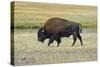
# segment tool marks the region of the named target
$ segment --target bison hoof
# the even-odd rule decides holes
[[[50,45],[47,46],[50,47]]]
[[[58,45],[57,47],[59,47]]]

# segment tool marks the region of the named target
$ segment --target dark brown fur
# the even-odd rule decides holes
[[[60,42],[61,44],[61,37],[68,37],[72,35],[73,35],[73,39],[74,41],[72,45],[73,47],[78,37],[79,41],[80,39],[81,45],[83,45],[81,36],[80,35],[81,30],[82,32],[82,28],[80,24],[78,23],[73,22],[68,20],[66,20],[62,18],[58,18],[54,17],[56,18],[51,18],[47,20],[44,26],[44,28],[43,26],[40,30],[39,28],[38,35],[39,41],[45,42],[43,41],[48,38],[49,40],[48,46],[50,46],[51,42],[52,44],[54,40],[56,40],[58,44],[58,47]]]

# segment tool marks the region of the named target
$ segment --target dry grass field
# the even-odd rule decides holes
[[[34,3],[28,2],[30,3],[24,2],[14,2],[14,6],[13,4],[11,5],[15,7],[12,7],[11,12],[13,17],[11,17],[12,19],[14,18],[14,21],[10,22],[12,23],[11,27],[14,27],[14,43],[12,48],[14,48],[14,53],[15,65],[21,65],[38,64],[58,63],[73,62],[96,61],[97,59],[97,9],[96,11],[97,7],[95,6],[90,6],[74,5],[58,4],[38,3]],[[83,44],[85,46],[81,46],[81,45],[78,39],[74,47],[71,46],[73,41],[72,35],[70,38],[62,38],[62,43],[61,41],[60,47],[57,47],[57,44],[54,40],[54,43],[50,45],[50,47],[47,46],[48,40],[48,39],[43,43],[39,42],[37,39],[37,32],[39,28],[40,27],[44,25],[46,20],[50,18],[53,17],[60,17],[69,20],[77,22],[81,24],[82,24],[83,30],[82,34]],[[14,26],[13,25],[14,22]],[[14,13],[14,16],[13,15]]]
[[[77,22],[82,24],[83,27],[90,28],[94,28],[96,27],[97,17],[97,10],[96,12],[97,7],[95,6],[90,6],[74,5],[58,4],[54,4],[42,3],[44,4],[40,3],[32,3],[28,2],[30,3],[24,2],[15,2],[14,5],[12,3],[12,7],[13,5],[14,7],[13,6],[11,10],[12,16],[14,12],[14,22],[11,23],[14,23],[14,27],[17,28],[36,28],[44,24],[47,19],[54,17],[59,17],[69,20]]]
[[[72,36],[69,38],[62,38],[62,43],[61,41],[60,47],[57,47],[57,45],[55,41],[53,44],[52,43],[50,47],[47,46],[48,40],[46,40],[42,45],[42,43],[37,41],[37,32],[36,30],[32,30],[28,29],[30,30],[17,30],[16,29],[14,38],[15,42],[14,40],[15,44],[15,65],[20,65],[35,64],[40,64],[53,63],[74,62],[90,61],[96,61],[97,57],[97,35],[96,30],[89,30],[87,29],[81,34],[83,39],[84,46],[81,46],[80,42],[79,41],[78,39],[74,47],[71,46],[73,41]]]

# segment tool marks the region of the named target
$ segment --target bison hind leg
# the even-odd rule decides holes
[[[77,36],[81,43],[81,46],[83,46],[82,38],[80,34],[78,32]]]
[[[73,32],[73,41],[74,39],[72,46],[74,46],[74,44],[75,44],[77,39],[77,35],[76,32]]]

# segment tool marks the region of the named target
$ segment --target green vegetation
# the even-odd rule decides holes
[[[77,22],[81,24],[83,24],[81,25],[85,28],[96,28],[97,20],[97,10],[96,6],[88,6],[78,5],[74,5],[58,4],[51,4],[47,3],[49,4],[43,3],[44,4],[40,3],[31,3],[19,2],[15,2],[14,7],[13,6],[11,10],[12,16],[12,24],[14,23],[14,27],[13,24],[12,27],[19,29],[24,29],[24,28],[26,29],[33,28],[35,29],[40,27],[44,24],[47,19],[54,17],[59,17],[69,20]]]
[[[17,25],[13,28],[18,29],[36,29],[42,26],[42,23],[23,23],[25,24],[22,23],[21,25],[21,23]]]

